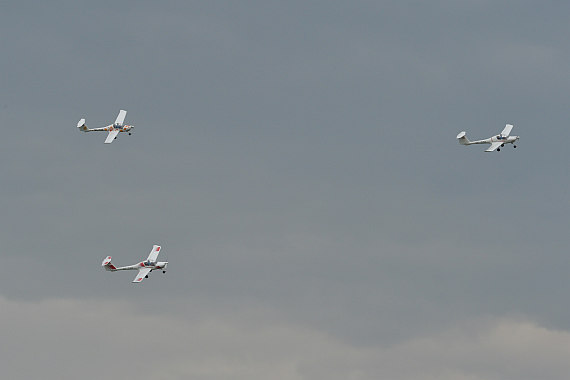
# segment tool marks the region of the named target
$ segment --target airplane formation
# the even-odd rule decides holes
[[[157,261],[158,256],[161,251],[161,246],[155,244],[146,260],[130,266],[117,267],[111,263],[112,256],[108,256],[102,261],[102,266],[106,271],[139,270],[136,276],[132,283],[141,283],[144,278],[148,278],[148,275],[154,270],[161,270],[165,273],[169,261]],[[486,144],[490,144],[489,148],[484,151],[487,152],[499,151],[507,144],[512,144],[514,149],[520,136],[509,136],[514,126],[511,124],[506,124],[505,128],[499,134],[486,139],[471,141],[467,138],[465,131],[460,132],[456,137],[460,145]],[[125,125],[124,122],[127,112],[126,110],[120,110],[118,115],[114,123],[105,127],[89,129],[86,125],[84,117],[78,122],[77,127],[80,131],[86,132],[101,131],[109,132],[104,144],[110,144],[116,139],[119,133],[124,132],[130,135],[134,126],[130,125]]]

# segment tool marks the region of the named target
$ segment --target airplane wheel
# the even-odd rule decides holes
[[[145,278],[148,278],[148,275],[146,275]]]
[[[130,136],[131,134],[132,133],[127,134]]]
[[[512,146],[515,148],[516,148],[516,145]]]
[[[504,147],[504,144],[502,144],[501,147]]]
[[[167,271],[163,271],[163,274],[167,273],[165,272]]]
[[[500,148],[497,148],[497,151],[500,151]]]

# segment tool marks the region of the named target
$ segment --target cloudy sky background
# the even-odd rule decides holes
[[[2,86],[0,108],[3,138],[0,142],[2,275],[0,279],[0,358],[6,378],[85,379],[429,379],[565,379],[570,369],[570,329],[568,235],[568,166],[570,59],[568,20],[570,4],[547,2],[440,1],[429,2],[375,1],[208,1],[100,1],[6,2],[0,8]],[[155,242],[171,264],[167,274],[154,273],[139,286],[131,284],[135,272],[106,273],[99,265],[107,254],[120,266],[143,260]],[[485,138],[500,131],[506,123],[513,123],[521,143],[494,154],[483,153],[484,146],[462,147],[454,139],[464,129],[471,138]],[[104,145],[104,134],[81,134],[74,128],[82,116],[92,128],[112,123],[119,109],[128,109],[126,122],[136,126],[133,136],[121,135],[111,146]]]

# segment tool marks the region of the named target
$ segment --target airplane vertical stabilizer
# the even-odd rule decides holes
[[[111,262],[112,257],[110,256],[108,256],[103,260],[102,265],[107,271],[113,271],[117,269]]]
[[[467,139],[466,134],[466,133],[464,130],[457,135],[457,138],[460,144],[463,145],[469,145],[472,143]]]
[[[78,122],[77,127],[78,129],[87,133],[88,129],[86,126],[86,120],[84,119],[82,119]]]

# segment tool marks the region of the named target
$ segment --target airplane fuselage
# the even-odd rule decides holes
[[[501,142],[504,144],[514,144],[519,138],[519,136],[514,136],[502,137],[499,135],[491,137],[487,138],[489,139],[470,141],[463,145],[480,144],[491,144],[495,142]]]
[[[139,270],[143,268],[149,268],[152,270],[159,269],[163,269],[167,267],[168,262],[145,262],[143,261],[133,265],[121,267],[116,267],[111,271],[126,270]]]
[[[130,132],[131,129],[135,127],[131,125],[125,125],[113,124],[104,128],[105,131],[112,131],[117,130],[120,132]]]
[[[515,143],[518,139],[519,141],[519,136],[513,136],[503,137],[499,135],[495,136],[494,136],[489,139],[491,143],[494,142],[511,143]]]
[[[471,141],[463,145],[480,144],[490,144],[496,142],[502,142],[503,144],[510,143],[514,143],[519,140],[519,136],[514,136],[502,137],[499,135],[497,135],[490,138],[481,140]]]

